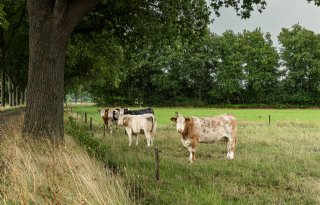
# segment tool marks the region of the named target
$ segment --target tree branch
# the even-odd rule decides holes
[[[62,22],[63,17],[66,11],[68,5],[67,0],[56,0],[53,10],[53,15],[55,19],[57,25],[58,24],[61,22]]]
[[[92,10],[97,4],[100,0],[74,0],[69,3],[67,12],[66,13],[66,28],[68,33],[70,34],[73,30],[81,18],[83,16]]]

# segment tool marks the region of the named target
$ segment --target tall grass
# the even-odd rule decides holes
[[[19,119],[4,128],[4,135],[1,139],[0,150],[0,204],[109,204],[130,204],[128,193],[124,188],[122,179],[118,176],[114,175],[99,162],[95,159],[91,157],[74,142],[70,137],[66,136],[66,140],[65,147],[54,148],[47,142],[32,141],[22,138],[20,132],[22,119]]]

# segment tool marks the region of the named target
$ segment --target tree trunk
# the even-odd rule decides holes
[[[13,105],[12,98],[13,100],[12,95],[12,83],[11,78],[8,78],[8,94],[9,100],[8,98],[9,102],[8,100],[9,104],[9,106],[12,107]]]
[[[55,143],[63,143],[64,136],[63,113],[64,79],[64,72],[66,49],[67,41],[72,31],[77,23],[84,14],[93,9],[98,0],[76,0],[70,1],[62,0],[48,1],[28,0],[27,4],[29,15],[30,28],[29,35],[29,67],[25,117],[23,131],[24,136],[28,136],[36,138],[48,137]]]
[[[15,100],[16,106],[20,105],[19,99],[19,95],[20,91],[19,93],[20,88],[19,87],[21,86],[17,85],[15,91]]]
[[[34,23],[30,22],[30,35],[29,40],[30,44],[29,59],[29,67],[27,92],[28,96],[26,100],[27,105],[23,133],[28,135],[54,138],[53,141],[63,139],[64,134],[63,121],[63,117],[64,73],[65,57],[66,49],[67,35],[61,35],[62,31],[48,19],[49,22],[38,22]]]
[[[27,89],[25,87],[24,92],[23,101],[24,105],[26,103],[27,95]]]
[[[12,81],[12,90],[11,91],[12,93],[11,98],[12,96],[11,102],[12,100],[12,106],[16,106],[16,94],[15,89],[16,91],[16,86]]]
[[[0,96],[1,106],[4,107],[5,107],[5,99],[4,95],[5,89],[5,79],[4,70],[2,66],[0,65],[1,66],[0,71],[0,84],[1,82],[0,87],[1,87],[0,90]]]
[[[20,89],[20,102],[22,106],[24,103],[24,90],[22,89]]]

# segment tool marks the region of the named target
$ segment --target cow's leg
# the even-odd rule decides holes
[[[189,162],[192,163],[194,162],[195,158],[195,149],[190,146],[188,148],[190,154],[189,155]]]
[[[134,134],[134,135],[136,138],[136,144],[138,147],[138,143],[139,139],[138,137],[139,135],[138,134]]]
[[[228,149],[227,158],[231,160],[234,158],[234,154],[236,146],[237,140],[237,121],[233,121],[232,124],[232,130],[231,135],[228,139],[228,143],[227,148]]]
[[[151,134],[150,136],[151,146],[153,146],[154,136]]]
[[[112,133],[112,123],[107,123],[109,124],[109,129],[111,135]]]
[[[147,147],[150,147],[151,143],[151,136],[150,132],[146,131],[145,130],[145,135],[147,142]]]
[[[192,142],[191,143],[188,148],[190,153],[189,161],[191,162],[191,163],[195,161],[195,155],[196,149],[195,149],[198,142],[198,141],[194,139],[190,141]]]
[[[131,146],[132,142],[132,130],[131,129],[127,129],[126,127],[126,131],[128,135],[129,142],[129,146]]]
[[[119,123],[115,122],[116,130],[118,134],[118,124]]]
[[[232,160],[234,158],[234,154],[235,146],[234,146],[235,144],[233,139],[231,138],[228,139],[227,150],[227,159]]]

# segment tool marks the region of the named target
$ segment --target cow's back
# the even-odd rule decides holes
[[[233,115],[225,114],[224,115],[220,115],[212,117],[198,118],[193,118],[195,128],[196,128],[199,134],[199,142],[210,143],[216,142],[217,141],[224,137],[231,138],[232,134],[232,133],[236,127],[236,119]]]
[[[144,114],[142,115],[131,115],[131,127],[134,133],[139,133],[142,131],[140,130],[145,130],[149,132],[153,132],[154,129],[156,129],[155,119],[154,115],[150,114]]]

